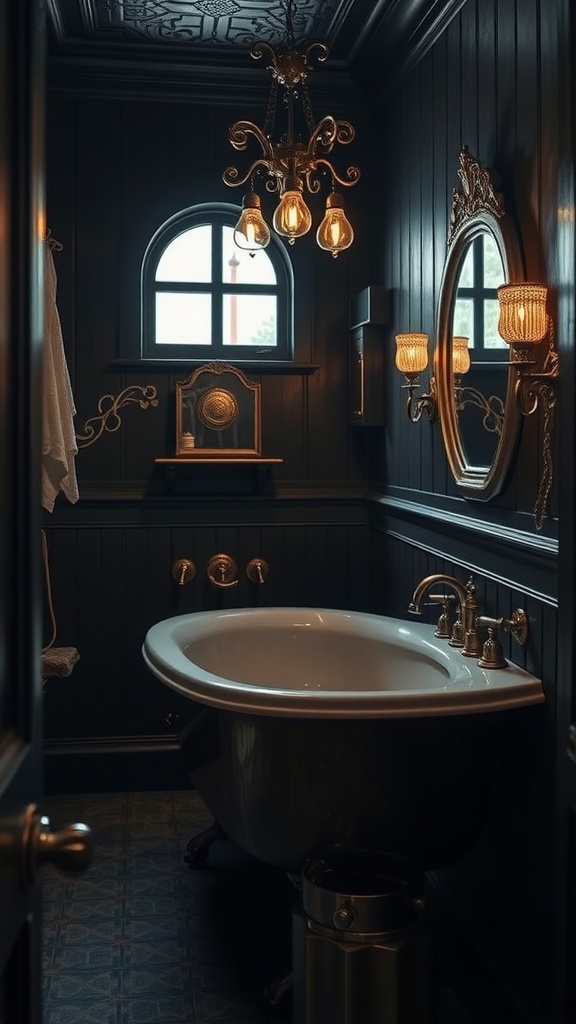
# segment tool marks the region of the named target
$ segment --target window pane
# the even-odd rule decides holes
[[[473,287],[473,245],[469,245],[465,258],[461,266],[460,274],[458,278],[458,287]]]
[[[276,284],[276,275],[270,259],[264,250],[256,253],[252,256],[247,252],[239,249],[233,243],[233,227],[223,226],[223,257],[222,278],[224,282],[235,282],[243,284]]]
[[[245,296],[227,294],[223,298],[223,345],[251,345],[263,348],[275,347],[277,343],[277,302],[275,296]]]
[[[457,299],[455,303],[453,323],[453,336],[465,336],[469,338],[469,348],[474,348],[474,330],[473,303],[472,299]]]
[[[490,234],[483,235],[484,247],[484,281],[483,283],[485,288],[495,288],[504,283],[504,270],[499,250],[494,238]]]
[[[508,349],[507,343],[503,340],[498,332],[497,327],[499,316],[499,305],[497,299],[489,299],[484,301],[484,347],[491,349]]]
[[[185,344],[208,345],[212,344],[211,329],[211,294],[192,294],[156,293],[156,344]]]
[[[172,240],[165,249],[158,263],[156,274],[156,281],[191,282],[211,282],[211,225],[203,225],[185,231]]]

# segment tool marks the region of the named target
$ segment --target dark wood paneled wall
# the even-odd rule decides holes
[[[228,142],[228,127],[233,117],[262,114],[232,99],[227,109],[209,103],[165,102],[117,96],[77,97],[49,93],[48,164],[48,213],[51,230],[65,247],[57,257],[58,301],[77,410],[77,432],[96,411],[103,394],[118,395],[127,385],[153,385],[158,391],[159,405],[144,415],[130,408],[122,432],[81,451],[76,464],[82,494],[125,485],[126,481],[139,481],[143,492],[154,478],[154,457],[173,455],[175,439],[174,387],[192,367],[142,367],[137,364],[140,348],[140,270],[145,249],[157,228],[175,212],[208,201],[241,204],[242,190],[225,187],[221,178],[225,166],[248,155],[236,154]],[[305,484],[365,482],[368,474],[368,434],[348,428],[347,378],[349,299],[369,284],[367,235],[359,230],[356,247],[335,260],[317,248],[313,231],[290,250],[295,276],[295,352],[297,362],[317,365],[316,372],[252,374],[262,385],[262,454],[283,458],[274,479]],[[348,200],[349,217],[358,223],[366,198],[362,181]],[[343,153],[341,159],[362,162],[362,156]],[[317,200],[316,224],[322,216],[322,199]]]
[[[259,496],[229,480],[222,486],[188,479],[173,496],[152,459],[173,451],[173,391],[181,370],[138,368],[131,362],[138,348],[136,271],[145,243],[161,221],[178,209],[206,199],[235,200],[219,179],[230,158],[226,128],[239,111],[180,95],[165,100],[86,87],[79,96],[60,69],[49,103],[48,204],[50,227],[66,246],[58,258],[59,302],[81,429],[104,393],[117,394],[129,384],[152,384],[158,389],[159,407],[124,411],[122,429],[79,453],[77,463],[82,501],[73,509],[60,506],[47,524],[61,643],[78,645],[82,657],[70,680],[53,680],[46,690],[47,735],[58,750],[91,740],[94,753],[118,748],[129,756],[138,740],[147,754],[166,741],[166,699],[140,662],[139,649],[147,624],[170,613],[213,606],[219,597],[201,579],[205,561],[216,550],[227,550],[241,562],[257,553],[271,563],[269,583],[256,595],[243,578],[237,602],[326,604],[365,608],[404,617],[412,586],[432,571],[476,572],[484,612],[498,616],[520,605],[530,612],[530,641],[525,649],[507,646],[507,654],[544,679],[547,704],[519,724],[499,763],[497,797],[483,846],[472,859],[434,880],[443,929],[444,967],[478,1024],[567,1024],[556,965],[559,961],[561,888],[554,889],[555,718],[559,695],[565,708],[570,659],[557,658],[558,593],[569,593],[566,566],[558,574],[558,520],[573,517],[572,490],[557,483],[572,467],[572,445],[557,440],[556,475],[549,518],[539,536],[531,518],[540,469],[538,420],[524,422],[516,466],[504,492],[487,505],[460,499],[448,469],[438,424],[409,425],[393,356],[393,334],[400,330],[426,330],[433,339],[452,192],[461,145],[498,172],[523,241],[527,276],[546,279],[559,293],[558,330],[570,375],[562,387],[573,394],[573,264],[564,255],[572,202],[566,96],[570,91],[566,0],[465,0],[439,38],[375,109],[346,113],[363,126],[362,185],[348,199],[358,238],[353,251],[332,262],[306,238],[293,251],[297,299],[296,359],[319,364],[316,372],[262,375],[264,453],[285,459]],[[347,316],[350,297],[371,282],[392,290],[392,322],[382,334],[387,353],[385,428],[353,429],[347,423]],[[180,592],[169,576],[171,561],[191,556],[199,566],[198,581]],[[566,613],[562,626],[566,645],[574,622]]]
[[[269,77],[262,75],[261,95],[229,87],[228,103],[211,101],[209,90],[192,89],[175,78],[169,99],[158,100],[144,80],[124,87],[103,69],[87,83],[60,65],[49,70],[47,199],[50,229],[64,249],[55,255],[58,278],[58,305],[77,412],[77,433],[86,433],[85,424],[129,387],[154,386],[159,402],[142,409],[136,400],[123,407],[95,443],[80,449],[76,462],[81,501],[72,509],[61,499],[53,516],[46,516],[59,643],[77,646],[81,657],[71,679],[54,681],[45,690],[48,749],[84,756],[90,741],[94,757],[112,747],[134,752],[134,742],[149,750],[165,742],[166,694],[147,674],[139,650],[149,624],[172,613],[215,607],[219,596],[204,581],[208,557],[225,550],[239,561],[241,581],[226,602],[367,606],[368,529],[361,497],[367,490],[370,432],[348,426],[348,332],[350,299],[369,283],[366,232],[359,231],[355,250],[334,260],[315,245],[314,232],[290,250],[295,276],[295,356],[302,369],[248,374],[262,385],[262,454],[284,460],[262,479],[253,468],[189,467],[170,476],[154,459],[173,456],[175,443],[175,384],[191,372],[192,365],[140,365],[140,268],[146,246],[161,223],[176,212],[200,202],[241,203],[243,190],[225,187],[221,172],[238,157],[228,142],[228,125],[240,115],[263,120]],[[171,561],[186,555],[198,564],[197,582],[180,592],[170,577]],[[253,591],[244,576],[245,561],[259,554],[271,564],[270,574],[260,594]],[[363,110],[344,93],[335,112],[361,123]],[[350,218],[358,223],[367,198],[363,182],[348,203]],[[115,784],[102,756],[103,776],[90,768],[90,783],[100,788]],[[364,164],[361,154],[343,153],[344,159]]]
[[[448,572],[464,579],[473,568],[484,613],[505,616],[517,605],[528,609],[531,637],[526,649],[508,648],[509,657],[544,679],[547,703],[528,723],[520,723],[501,761],[492,821],[481,849],[458,869],[435,876],[436,891],[449,924],[450,962],[478,1021],[521,1022],[568,1021],[553,1000],[561,951],[553,944],[553,923],[563,915],[553,877],[565,837],[554,829],[558,695],[571,687],[571,677],[559,675],[557,608],[561,593],[569,594],[558,568],[558,521],[564,514],[573,522],[573,503],[559,482],[573,471],[573,457],[556,436],[555,481],[548,518],[540,535],[531,516],[541,470],[541,427],[536,416],[524,422],[516,464],[504,492],[487,504],[460,498],[444,455],[439,424],[410,424],[404,412],[400,376],[393,368],[393,333],[421,329],[434,338],[452,192],[459,184],[456,172],[459,150],[466,144],[483,165],[494,168],[521,236],[527,278],[548,281],[564,344],[573,350],[573,263],[562,259],[563,203],[573,210],[573,193],[562,179],[567,158],[564,137],[571,129],[562,98],[568,90],[569,39],[559,30],[566,8],[562,0],[482,0],[467,2],[417,66],[375,113],[384,127],[377,157],[386,175],[380,203],[374,205],[373,278],[391,288],[393,309],[386,385],[387,427],[376,439],[371,452],[371,480],[382,481],[371,507],[374,609],[404,615],[415,581],[432,572]],[[556,298],[571,293],[567,309]],[[567,395],[573,381],[563,379]]]

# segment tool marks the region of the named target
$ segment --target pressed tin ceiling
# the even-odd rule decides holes
[[[285,33],[285,0],[103,0],[46,0],[48,13],[49,57],[60,62],[69,58],[77,63],[101,61],[119,67],[133,60],[145,61],[148,67],[191,60],[197,67],[246,67],[246,54],[257,40],[263,40],[273,47],[283,40]],[[382,92],[383,85],[417,61],[467,0],[296,0],[294,32],[298,47],[320,40],[328,45],[330,52],[329,64],[346,70],[363,90],[375,95]]]
[[[155,44],[224,49],[249,49],[255,41],[261,39],[274,46],[283,38],[285,21],[284,3],[277,0],[182,0],[47,0],[55,35],[61,44],[71,39],[89,41]],[[347,16],[358,0],[298,0],[294,24],[296,38],[333,40]],[[378,4],[363,3],[367,13]]]

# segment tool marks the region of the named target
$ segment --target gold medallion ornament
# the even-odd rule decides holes
[[[213,388],[205,393],[198,399],[197,412],[198,418],[205,427],[216,430],[224,430],[232,426],[237,421],[239,409],[237,398],[229,391],[221,388]]]

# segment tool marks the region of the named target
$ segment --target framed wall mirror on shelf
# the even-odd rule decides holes
[[[503,197],[496,189],[490,173],[464,147],[459,154],[458,174],[462,187],[453,190],[447,250],[439,297],[437,324],[436,379],[438,410],[447,458],[457,487],[467,497],[488,501],[502,490],[512,466],[520,432],[521,414],[515,398],[516,371],[511,362],[509,346],[498,333],[499,306],[498,288],[508,282],[523,281],[525,276],[519,238],[513,222],[505,210]]]
[[[222,362],[212,362],[198,367],[187,378],[176,383],[175,407],[175,455],[171,457],[159,457],[154,461],[173,469],[179,465],[232,464],[261,467],[283,462],[283,458],[262,456],[261,423],[261,384],[251,380],[238,368]]]
[[[261,385],[248,379],[241,370],[224,363],[216,362],[203,365],[197,369],[187,378],[176,383],[176,456],[194,458],[240,457],[261,456]]]

